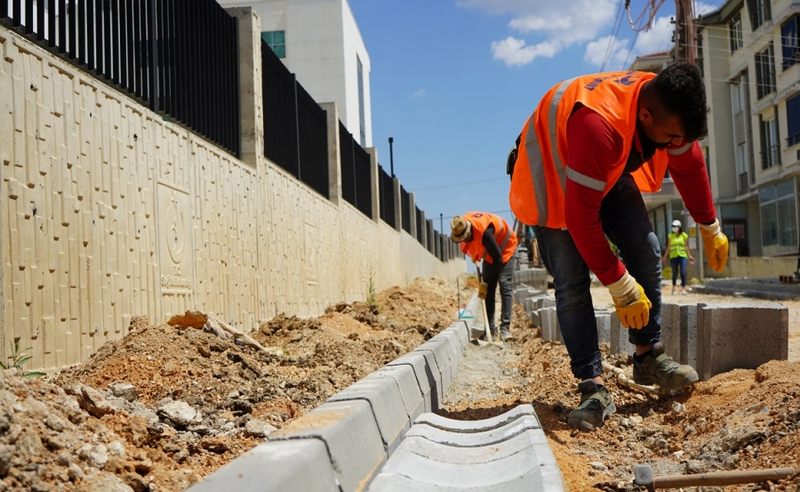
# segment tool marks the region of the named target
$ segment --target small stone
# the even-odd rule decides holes
[[[608,469],[606,465],[604,463],[600,462],[591,462],[590,464],[593,469],[599,471],[604,471]]]
[[[56,459],[56,463],[61,466],[69,466],[72,462],[70,455],[66,453],[63,453],[58,455]]]
[[[103,396],[101,393],[93,388],[86,385],[81,385],[80,394],[76,395],[81,408],[94,417],[99,418],[107,414],[114,412],[114,409]]]
[[[635,426],[641,425],[643,421],[643,417],[642,417],[638,415],[635,415],[630,417],[630,422]]]
[[[259,437],[266,437],[276,430],[278,429],[265,421],[257,419],[249,419],[245,425],[245,432],[248,436]]]
[[[122,398],[128,401],[134,401],[138,398],[138,394],[135,387],[131,384],[126,382],[113,382],[109,387],[112,394],[117,397]]]
[[[107,447],[109,454],[121,458],[125,459],[125,448],[123,444],[119,441],[114,441],[109,443]]]
[[[76,463],[71,463],[68,468],[68,475],[69,479],[73,482],[84,479],[85,475],[82,469]]]
[[[7,445],[0,445],[0,478],[5,477],[8,473],[11,467],[11,463],[14,452],[14,447]]]
[[[33,416],[43,417],[49,413],[46,405],[40,401],[28,396],[23,402],[24,408],[25,406],[25,411]]]
[[[663,449],[667,448],[668,444],[667,440],[663,438],[656,438],[653,444],[653,447],[657,449]]]
[[[239,398],[240,394],[241,393],[237,390],[235,390],[226,395],[227,400],[228,399],[233,400]]]
[[[187,403],[182,401],[172,401],[174,402],[166,403],[158,408],[157,414],[165,418],[180,427],[186,427],[198,418],[198,411]]]
[[[45,420],[45,425],[52,430],[57,432],[61,432],[66,428],[66,424],[64,420],[55,415],[50,414]]]
[[[683,413],[685,410],[685,406],[679,402],[675,401],[673,401],[672,406],[672,411],[676,413]]]
[[[680,460],[684,454],[684,451],[682,450],[678,450],[680,451],[675,451],[672,455],[675,459]]]
[[[177,365],[174,361],[170,360],[164,364],[160,373],[164,376],[168,376],[176,374],[179,370]]]
[[[624,428],[630,428],[634,426],[634,425],[630,418],[625,417],[624,419],[623,417],[620,423],[620,426]]]

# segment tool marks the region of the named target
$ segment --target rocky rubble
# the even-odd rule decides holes
[[[201,313],[189,313],[171,324],[156,326],[144,318],[135,319],[126,338],[105,345],[87,361],[49,379],[29,379],[6,373],[0,380],[0,490],[174,491],[184,489],[257,444],[275,430],[326,400],[329,396],[418,345],[441,328],[448,326],[457,306],[455,288],[439,280],[418,280],[404,289],[394,288],[378,294],[373,304],[357,303],[336,305],[320,318],[302,319],[280,315],[247,334],[233,334],[223,322],[214,323]]]

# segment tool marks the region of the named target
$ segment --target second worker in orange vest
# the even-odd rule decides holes
[[[705,89],[698,69],[690,64],[674,64],[657,74],[638,72],[613,72],[581,76],[558,84],[548,91],[524,126],[520,136],[513,167],[510,202],[513,213],[523,223],[533,225],[542,260],[554,279],[557,311],[561,332],[570,357],[573,374],[579,379],[580,404],[568,415],[568,423],[575,427],[602,426],[605,418],[616,410],[612,398],[603,384],[597,329],[590,291],[590,269],[609,290],[622,324],[628,328],[629,341],[636,346],[633,375],[638,384],[658,384],[664,389],[680,389],[699,380],[692,366],[679,364],[666,354],[661,340],[660,248],[640,192],[658,191],[667,169],[695,221],[701,225],[705,254],[711,269],[721,271],[727,262],[728,242],[716,218],[704,158],[697,141],[707,133]],[[622,262],[611,251],[606,236],[620,250]]]
[[[479,290],[479,294],[485,299],[488,322],[493,336],[498,336],[494,323],[495,297],[496,288],[499,283],[501,296],[501,314],[499,336],[505,342],[511,335],[510,331],[512,302],[512,279],[514,267],[512,261],[518,242],[516,234],[502,217],[488,212],[468,212],[461,216],[455,216],[451,222],[451,239],[459,244],[461,251],[475,262],[482,261],[482,279],[486,285]]]

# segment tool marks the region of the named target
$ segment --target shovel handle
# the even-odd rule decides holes
[[[728,485],[759,482],[770,480],[771,481],[777,481],[792,475],[796,472],[793,468],[776,468],[774,469],[767,469],[713,472],[689,475],[671,475],[654,477],[653,484],[656,488],[677,488],[687,486],[714,485]]]

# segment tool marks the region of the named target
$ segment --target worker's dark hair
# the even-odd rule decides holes
[[[656,98],[661,107],[669,114],[677,115],[682,123],[686,140],[691,141],[707,136],[707,114],[708,110],[704,85],[699,69],[695,65],[686,63],[676,63],[665,68],[650,83],[648,89]]]

